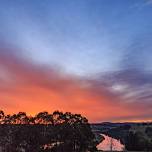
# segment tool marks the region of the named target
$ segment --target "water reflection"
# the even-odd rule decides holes
[[[104,136],[105,140],[102,141],[97,147],[98,150],[102,150],[106,151],[111,150],[109,151],[113,150],[118,151],[122,151],[124,149],[124,145],[121,144],[119,140],[115,139],[103,134],[100,135]]]

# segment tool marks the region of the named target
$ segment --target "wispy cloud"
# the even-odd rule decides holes
[[[152,5],[152,0],[145,0],[145,4],[148,5]]]
[[[151,6],[152,4],[152,0],[141,0],[137,1],[134,1],[136,2],[132,4],[130,8],[134,9],[141,10],[146,7],[149,6]]]
[[[1,47],[0,52],[0,100],[1,108],[9,112],[25,111],[31,114],[41,111],[45,110],[52,111],[57,109],[65,111],[70,111],[83,114],[88,117],[90,121],[98,122],[101,121],[125,121],[141,119],[142,120],[148,120],[152,114],[151,109],[152,105],[150,101],[151,95],[150,88],[152,84],[152,79],[151,74],[143,73],[139,71],[124,71],[105,74],[99,77],[85,78],[67,74],[62,70],[52,66],[41,66],[39,65],[24,59],[21,54],[19,50],[11,48]]]
[[[8,112],[12,112],[25,111],[31,114],[45,110],[52,111],[57,109],[65,111],[70,111],[83,114],[88,117],[90,121],[113,121],[146,120],[150,119],[152,115],[151,109],[152,105],[151,101],[152,97],[151,86],[152,88],[152,63],[151,59],[152,53],[152,48],[151,11],[151,0],[145,0],[125,1],[119,0],[117,3],[113,1],[85,1],[80,0],[74,1],[66,1],[59,2],[46,0],[45,2],[41,1],[35,3],[35,1],[9,1],[1,2],[0,9],[0,96],[0,104],[1,108]],[[15,47],[8,45],[13,44]],[[8,43],[4,45],[4,41]]]

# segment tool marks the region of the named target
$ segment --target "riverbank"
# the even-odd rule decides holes
[[[121,144],[120,140],[118,140],[107,135],[103,134],[100,135],[104,137],[104,140],[97,145],[97,149],[103,151],[111,151],[109,150],[114,151],[123,151],[125,147],[123,144]]]

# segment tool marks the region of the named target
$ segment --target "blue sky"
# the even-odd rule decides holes
[[[152,90],[151,92],[152,84],[152,27],[152,0],[11,0],[1,0],[0,3],[0,94],[0,104],[3,109],[10,113],[20,111],[25,111],[32,114],[45,110],[52,111],[58,109],[64,111],[70,111],[83,114],[88,117],[90,121],[94,122],[107,121],[147,121],[152,119]]]
[[[122,66],[122,61],[125,57],[129,48],[132,47],[133,43],[145,43],[149,38],[142,39],[143,35],[150,35],[152,31],[152,20],[151,22],[152,6],[151,1],[141,0],[129,0],[125,1],[119,0],[76,0],[42,0],[29,0],[25,1],[21,0],[16,0],[12,1],[7,0],[1,1],[0,10],[0,39],[19,48],[23,51],[23,56],[39,64],[55,64],[59,66],[69,73],[80,75],[94,74],[103,72],[119,70]],[[133,58],[141,58],[141,55],[133,55]],[[131,54],[136,54],[133,49]],[[136,59],[137,62],[141,59]],[[150,41],[149,44],[145,44],[150,46]]]

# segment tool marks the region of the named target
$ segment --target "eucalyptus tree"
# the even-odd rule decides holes
[[[90,124],[89,124],[87,119],[79,114],[73,114],[69,112],[64,113],[59,111],[55,111],[51,114],[45,111],[41,112],[34,116],[27,116],[25,112],[20,112],[16,114],[9,115],[5,115],[3,111],[0,111],[0,120],[4,123],[0,125],[0,144],[4,149],[4,150],[8,149],[8,151],[15,152],[20,152],[22,148],[27,152],[53,152],[59,152],[60,151],[65,152],[69,151],[74,152],[82,152],[88,150],[94,149],[96,145],[95,146],[94,139],[94,135],[91,130]]]
[[[4,112],[1,110],[0,111],[0,124],[3,123],[5,116]]]

